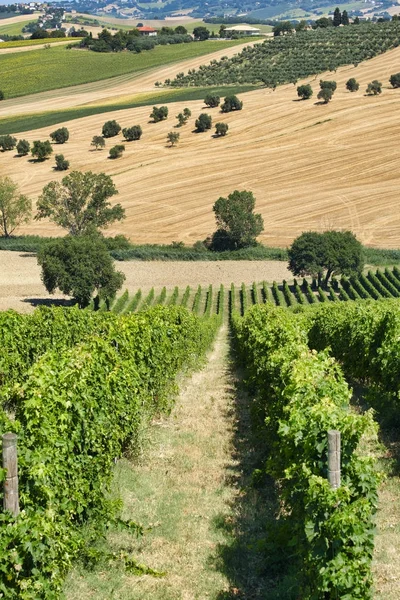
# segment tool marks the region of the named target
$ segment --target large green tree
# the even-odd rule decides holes
[[[84,235],[96,230],[105,228],[110,224],[125,217],[125,211],[120,204],[112,206],[108,199],[118,193],[111,177],[103,173],[98,173],[73,171],[59,182],[53,181],[45,186],[37,204],[37,213],[34,220],[48,218],[58,225],[68,230],[71,235]]]
[[[214,204],[213,209],[216,219],[218,229],[213,236],[211,245],[213,249],[218,250],[238,249],[256,245],[256,237],[263,231],[264,225],[261,214],[254,213],[255,203],[255,199],[252,192],[235,190],[225,198],[221,196]]]
[[[42,269],[42,280],[48,292],[52,294],[58,289],[65,294],[72,296],[82,308],[87,307],[95,291],[100,298],[107,300],[113,297],[121,287],[125,278],[124,274],[116,271],[111,257],[104,241],[100,235],[95,234],[90,236],[68,236],[48,243],[38,252],[38,262]]]
[[[311,231],[302,233],[299,237],[295,239],[288,251],[289,259],[289,269],[295,276],[307,276],[318,277],[319,284],[324,276],[326,285],[332,275],[343,274],[348,275],[361,273],[364,263],[364,257],[363,248],[352,232],[328,231],[321,233]]]
[[[12,181],[9,177],[0,177],[0,232],[2,236],[9,237],[18,226],[31,220],[32,206],[32,202],[28,197],[18,192],[18,185]]]

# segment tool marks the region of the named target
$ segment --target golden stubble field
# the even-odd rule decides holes
[[[320,77],[337,80],[338,88],[330,105],[316,105],[319,77],[306,80],[314,86],[314,97],[308,101],[296,101],[296,87],[290,84],[273,91],[265,89],[243,94],[244,107],[241,112],[222,115],[218,109],[205,109],[213,118],[213,122],[223,121],[229,124],[229,133],[226,138],[214,139],[211,133],[193,134],[195,118],[204,110],[202,101],[169,104],[169,120],[157,124],[149,123],[149,107],[107,113],[65,123],[70,131],[70,140],[65,146],[54,146],[54,153],[61,152],[70,161],[72,169],[102,171],[112,175],[120,194],[116,198],[126,209],[127,220],[110,228],[110,234],[123,233],[138,243],[182,241],[190,244],[211,234],[215,228],[212,206],[218,197],[237,189],[253,190],[256,200],[256,209],[263,214],[265,226],[261,239],[265,244],[285,246],[304,230],[334,228],[351,229],[363,243],[371,246],[395,248],[400,246],[400,214],[398,208],[400,137],[400,90],[391,89],[388,80],[391,74],[399,71],[400,47],[356,67],[348,66]],[[28,162],[27,158],[15,158],[11,152],[0,155],[0,174],[10,176],[19,183],[21,190],[36,199],[45,183],[52,179],[61,179],[65,174],[53,172],[54,158],[38,165]],[[94,151],[89,147],[93,135],[100,133],[104,121],[116,118],[122,127],[140,124],[144,130],[141,141],[128,143],[123,157],[114,161],[107,159],[108,151]],[[72,89],[20,99],[11,112],[24,112],[22,104],[32,111],[47,110],[60,102],[60,106],[80,104]],[[172,149],[166,145],[167,132],[174,130],[177,115],[186,105],[192,110],[192,117],[186,126],[179,129],[180,143]],[[109,87],[96,83],[92,96],[87,85],[87,101],[111,100]],[[24,229],[25,233],[62,234],[51,223],[33,223]],[[149,89],[150,82],[164,78],[154,71],[135,80],[135,92]],[[377,97],[366,97],[363,91],[372,79],[383,81],[383,94]],[[45,139],[56,126],[19,135],[29,140]],[[345,90],[345,81],[354,76],[360,83],[360,91],[352,94]],[[128,81],[112,88],[114,101],[127,95]],[[159,69],[166,77],[183,69],[176,65]],[[107,141],[107,148],[122,141],[122,135]],[[210,60],[209,56],[190,61],[200,63]]]

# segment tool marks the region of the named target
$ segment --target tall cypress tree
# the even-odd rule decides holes
[[[333,25],[337,27],[338,26],[342,23],[342,16],[339,8],[337,7],[335,8],[333,19]]]
[[[349,21],[348,14],[346,10],[344,10],[342,14],[342,18],[341,21],[343,25],[349,25]]]

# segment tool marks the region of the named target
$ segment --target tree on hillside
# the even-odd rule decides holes
[[[317,97],[318,99],[323,101],[324,104],[327,104],[332,99],[333,95],[333,91],[329,88],[322,88],[318,93]]]
[[[56,130],[50,134],[50,138],[54,141],[53,142],[60,144],[63,144],[68,141],[69,137],[69,132],[67,128],[63,127]]]
[[[83,236],[77,237],[67,236],[44,245],[38,254],[38,263],[42,268],[42,280],[48,292],[52,294],[57,288],[63,293],[72,296],[82,309],[87,306],[96,290],[99,297],[105,299],[112,298],[121,287],[125,278],[124,273],[116,272],[105,242],[100,235],[96,234],[91,236]]]
[[[175,27],[174,34],[179,35],[187,35],[188,32],[186,28],[182,25],[177,25],[179,26]]]
[[[343,26],[349,25],[349,19],[348,14],[346,10],[343,10],[342,17],[341,21]]]
[[[179,141],[180,135],[178,132],[169,132],[167,135],[167,142],[171,145],[169,146],[173,146]]]
[[[321,233],[309,231],[302,234],[294,241],[288,252],[289,258],[289,270],[296,276],[307,276],[317,277],[319,286],[324,275],[326,285],[332,275],[342,274],[347,275],[361,273],[364,263],[363,247],[352,232],[328,231]]]
[[[125,145],[121,144],[118,144],[109,149],[109,158],[111,159],[115,159],[120,158],[125,150]]]
[[[195,39],[199,41],[203,41],[207,40],[210,36],[210,32],[206,27],[202,26],[198,26],[193,29],[193,35]]]
[[[30,145],[28,141],[24,139],[22,139],[18,141],[16,148],[19,156],[25,156],[29,154],[30,150]]]
[[[36,161],[42,162],[46,159],[53,153],[53,149],[50,142],[48,140],[44,141],[36,140],[33,144],[31,151],[32,156],[38,160]]]
[[[227,133],[229,128],[228,125],[228,124],[221,122],[217,123],[216,122],[215,128],[216,126],[216,133],[215,131],[216,136],[226,136]]]
[[[0,177],[0,231],[2,236],[9,237],[19,225],[29,222],[31,218],[32,208],[32,202],[28,197],[18,192],[18,185],[12,181],[9,177]]]
[[[14,149],[17,143],[17,139],[11,135],[7,134],[8,135],[0,136],[0,147],[2,151],[9,151]]]
[[[104,123],[104,124],[102,128],[102,135],[106,138],[108,138],[116,136],[121,130],[121,126],[118,124],[116,120],[111,120]]]
[[[127,141],[131,141],[138,140],[141,138],[142,134],[142,129],[140,125],[136,125],[138,126],[134,126],[127,128],[122,129],[122,133],[124,137]]]
[[[337,26],[341,25],[342,21],[342,16],[339,8],[337,7],[334,12],[333,19],[333,25],[337,27]]]
[[[212,125],[212,119],[210,115],[203,113],[202,113],[195,122],[195,126],[197,131],[199,132],[203,132],[209,129],[211,129]]]
[[[377,80],[373,80],[373,81],[369,83],[366,89],[366,93],[369,95],[377,95],[382,93],[382,83]]]
[[[125,211],[120,204],[112,206],[108,199],[118,193],[110,176],[103,173],[98,173],[73,171],[59,182],[53,181],[45,186],[37,204],[37,213],[34,220],[48,218],[58,225],[68,230],[71,235],[82,235],[90,233],[94,230],[103,229],[115,221],[125,218]]]
[[[297,95],[303,100],[309,99],[313,96],[313,91],[311,85],[307,84],[304,84],[297,87]]]
[[[96,150],[100,149],[98,148],[103,149],[105,146],[105,141],[103,137],[104,136],[94,135],[92,139],[91,145],[95,147]]]
[[[70,165],[69,161],[65,159],[64,155],[60,154],[56,154],[58,155],[55,155],[55,161],[56,165],[55,169],[59,171],[64,171],[69,169],[69,165]]]
[[[155,123],[164,120],[168,117],[168,107],[164,106],[158,107],[154,106],[151,115],[150,113],[150,117]]]
[[[396,73],[396,74],[391,75],[390,80],[390,84],[391,84],[393,88],[400,88],[400,73]]]
[[[235,190],[227,198],[221,197],[214,204],[213,209],[216,219],[218,229],[213,235],[211,245],[212,250],[233,250],[256,245],[256,237],[263,231],[264,225],[261,214],[254,213],[255,203],[255,199],[252,192]]]
[[[237,96],[233,95],[231,96],[225,97],[224,102],[221,106],[221,112],[225,113],[238,110],[242,110],[243,106],[243,102],[239,100]]]
[[[320,80],[320,87],[321,89],[325,88],[333,90],[331,91],[333,92],[337,89],[337,85],[336,81],[328,80]]]
[[[211,108],[219,106],[220,102],[220,97],[217,95],[207,94],[204,100],[204,103],[206,106]]]
[[[358,91],[359,87],[359,83],[357,82],[355,78],[350,78],[346,83],[346,89],[351,92],[353,92]]]

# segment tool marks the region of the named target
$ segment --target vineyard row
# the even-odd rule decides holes
[[[133,296],[126,291],[112,304],[111,311],[117,314],[139,312],[153,306],[159,305],[170,306],[182,306],[199,315],[206,314],[220,314],[225,311],[231,312],[235,310],[243,315],[250,306],[258,304],[271,303],[277,306],[287,307],[334,302],[345,302],[350,300],[396,298],[400,298],[400,269],[396,267],[392,269],[379,269],[348,278],[343,276],[339,279],[333,278],[330,284],[326,287],[319,287],[315,278],[311,281],[305,278],[301,280],[294,279],[291,284],[285,280],[281,283],[254,282],[250,285],[243,284],[239,286],[231,285],[227,294],[223,285],[218,288],[200,285],[196,288],[187,287],[183,289],[176,287],[168,292],[165,286],[157,293],[154,288],[145,293],[139,289]],[[106,310],[106,305],[102,304],[99,310]]]

